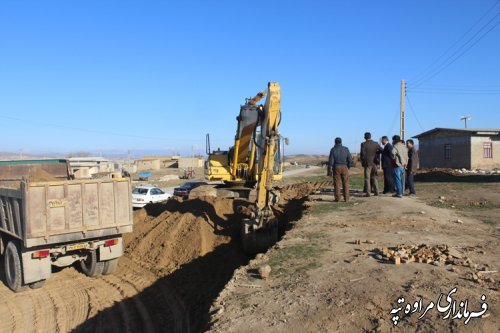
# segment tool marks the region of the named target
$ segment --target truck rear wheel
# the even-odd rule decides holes
[[[116,258],[104,262],[104,268],[102,274],[105,275],[113,274],[116,271],[118,263],[118,258]]]
[[[80,267],[82,272],[86,275],[90,277],[95,277],[100,276],[103,272],[104,266],[104,262],[101,262],[97,260],[97,254],[95,250],[92,250],[87,253],[87,258],[84,260],[80,261]]]
[[[4,268],[6,283],[9,288],[15,292],[19,292],[27,288],[22,283],[23,278],[22,275],[22,267],[20,253],[18,246],[13,242],[9,241],[5,249],[4,256]]]

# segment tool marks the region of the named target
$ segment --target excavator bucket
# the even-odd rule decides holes
[[[241,237],[244,253],[251,254],[262,253],[266,251],[273,245],[277,242],[278,238],[278,220],[274,218],[267,222],[265,227],[257,228],[256,227],[257,222],[252,219],[243,219],[241,225]]]

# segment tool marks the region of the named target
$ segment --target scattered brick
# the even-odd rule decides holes
[[[448,265],[459,265],[473,268],[477,268],[477,265],[472,263],[470,259],[464,256],[462,252],[454,248],[450,248],[446,245],[429,246],[425,244],[415,245],[417,244],[407,245],[402,244],[394,247],[383,247],[373,250],[377,254],[376,258],[380,260],[384,260],[399,264],[400,263],[408,263],[412,262],[432,264],[438,266],[445,264]]]

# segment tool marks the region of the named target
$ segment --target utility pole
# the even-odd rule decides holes
[[[400,134],[401,140],[405,140],[405,104],[406,88],[406,84],[405,80],[401,80],[400,104]]]
[[[132,173],[131,162],[131,151],[130,148],[127,152],[128,158],[127,172]]]
[[[470,120],[471,118],[471,116],[469,115],[465,115],[467,116],[461,116],[460,119],[462,122],[463,120],[465,124],[465,128],[467,128],[467,120]]]

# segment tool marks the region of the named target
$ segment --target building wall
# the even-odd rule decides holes
[[[147,160],[137,160],[136,162],[137,168],[137,172],[141,171],[154,170],[159,170],[160,168],[160,160],[158,159],[149,159]]]
[[[472,155],[472,164],[471,169],[489,169],[500,168],[500,136],[473,136],[471,141]],[[484,143],[492,143],[492,158],[484,158]]]
[[[180,157],[178,161],[178,168],[182,168],[195,167],[200,168],[198,167],[203,167],[204,160],[202,158],[194,157],[193,158],[189,157]]]
[[[80,168],[72,168],[72,173],[73,173],[75,178],[78,179],[87,179],[91,178],[90,169],[91,168],[86,167],[82,167]]]
[[[154,156],[152,155],[150,156],[143,156],[142,159],[147,160],[152,160],[156,159],[163,160],[177,160],[181,157],[177,155],[158,155]]]
[[[177,168],[178,164],[178,160],[174,160],[170,159],[172,160],[162,160],[161,163],[161,167],[164,168]]]
[[[445,131],[432,133],[423,137],[419,138],[419,150],[420,168],[462,168],[471,169],[471,137],[459,132],[454,132]],[[445,145],[447,144],[451,145],[451,159],[445,159]]]

